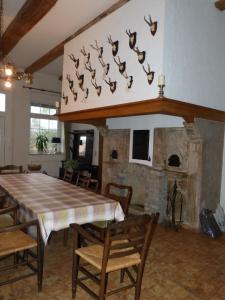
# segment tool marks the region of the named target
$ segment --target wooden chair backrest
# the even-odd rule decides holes
[[[23,166],[9,165],[4,166],[0,167],[0,172],[1,176],[3,174],[12,174],[23,173]]]
[[[112,199],[117,201],[121,203],[120,204],[124,212],[125,216],[127,216],[131,199],[133,191],[132,187],[130,186],[124,185],[120,185],[115,183],[111,183],[111,182],[107,184],[105,188],[105,196]]]
[[[107,266],[108,259],[120,258],[125,256],[139,254],[141,260],[141,264],[145,265],[145,260],[155,231],[159,216],[159,212],[158,214],[136,216],[134,217],[128,218],[124,221],[110,224],[107,228],[105,241],[104,246],[104,251],[103,255],[102,268],[106,268]]]
[[[67,182],[72,183],[73,177],[73,170],[69,169],[65,169],[63,180]]]
[[[90,176],[88,176],[84,174],[81,172],[79,172],[77,176],[77,178],[76,185],[77,185],[84,188],[88,188]]]

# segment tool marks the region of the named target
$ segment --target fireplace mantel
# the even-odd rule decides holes
[[[98,126],[105,125],[106,119],[111,118],[132,116],[145,115],[156,114],[160,114],[176,116],[181,117],[188,123],[192,123],[195,118],[201,118],[216,121],[225,122],[225,112],[207,107],[167,98],[156,98],[147,100],[127,103],[118,105],[108,106],[91,109],[82,110],[73,112],[59,114],[58,117],[60,121],[66,122],[89,123]]]

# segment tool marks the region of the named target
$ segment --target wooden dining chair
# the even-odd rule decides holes
[[[67,168],[68,169],[65,169],[63,180],[67,182],[72,183],[73,177],[73,170],[71,170]]]
[[[94,238],[91,234],[78,224],[73,224],[69,225],[73,228],[73,253],[72,276],[72,298],[75,299],[76,295],[77,286],[82,288],[91,296],[95,299],[102,300],[111,295],[133,287],[135,288],[135,300],[139,300],[140,298],[142,280],[145,263],[148,252],[155,230],[159,217],[158,212],[157,214],[137,216],[129,218],[121,222],[110,224],[107,229],[104,244]],[[124,280],[126,274],[130,282],[126,285],[113,290],[107,291],[108,274],[114,271],[120,271],[120,278],[121,284]],[[97,294],[90,288],[90,284],[88,285],[83,282],[88,279],[90,279],[99,285],[99,293]],[[86,240],[92,244],[85,247],[80,247],[81,238]],[[97,270],[97,274],[92,274],[89,267],[90,265]],[[86,263],[81,266],[80,262],[81,257]],[[82,277],[78,277],[79,270],[84,276]]]
[[[122,208],[125,215],[127,217],[130,203],[132,196],[133,190],[131,186],[124,185],[120,185],[115,183],[109,183],[107,184],[105,189],[105,193],[104,193],[106,197],[110,198],[119,202]],[[95,231],[101,240],[104,240],[105,235],[108,222],[106,221],[96,221],[98,222],[89,223],[84,226],[94,231]]]
[[[13,263],[6,264],[4,259],[4,264],[0,268],[0,272],[2,276],[5,271],[7,274],[6,279],[1,281],[0,282],[0,286],[6,284],[14,282],[18,280],[26,278],[33,275],[37,275],[38,287],[38,291],[42,290],[43,259],[43,254],[41,242],[41,238],[39,226],[37,221],[31,221],[26,223],[0,228],[0,259],[14,254],[14,258]],[[23,231],[26,230],[31,226],[35,226],[37,230],[37,241]],[[21,274],[19,266],[28,267],[26,268],[31,271]],[[13,271],[13,277],[8,278],[9,271]],[[36,252],[32,251],[36,247]]]
[[[0,228],[3,228],[9,226],[16,225],[17,223],[17,213],[18,205],[15,204],[15,205],[8,206],[0,209]]]
[[[0,175],[6,174],[10,174],[23,173],[23,166],[11,165],[8,165],[0,167]]]

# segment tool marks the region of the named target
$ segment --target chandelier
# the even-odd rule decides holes
[[[10,61],[8,57],[4,55],[4,50],[3,35],[4,31],[3,22],[3,0],[0,0],[0,81],[1,79],[4,83],[5,88],[9,88],[12,86],[12,82],[16,80],[25,80],[26,84],[31,84],[33,78],[32,74],[17,70],[16,66],[11,62]]]

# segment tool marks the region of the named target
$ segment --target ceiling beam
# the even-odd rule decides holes
[[[25,72],[29,73],[33,73],[39,70],[47,65],[60,56],[63,55],[64,51],[64,45],[97,23],[118,9],[129,1],[130,0],[119,0],[109,8],[85,25],[78,30],[73,34],[60,43],[32,64],[25,69]]]
[[[27,0],[17,14],[4,33],[2,38],[3,48],[3,57],[7,55],[11,51],[24,35],[28,32],[37,24],[39,20],[43,18],[55,4],[58,0]]]
[[[93,120],[95,121],[109,118],[122,117],[143,115],[158,114],[162,114],[176,116],[181,117],[188,123],[193,122],[195,118],[200,118],[223,122],[225,122],[225,112],[223,111],[210,108],[198,105],[172,99],[166,98],[157,98],[148,100],[133,102],[122,104],[91,109],[83,110],[72,112],[59,114],[58,117],[60,121],[71,122],[79,122],[81,123]]]
[[[225,0],[219,0],[215,2],[215,4],[216,8],[217,8],[222,11],[224,11],[225,9]]]

